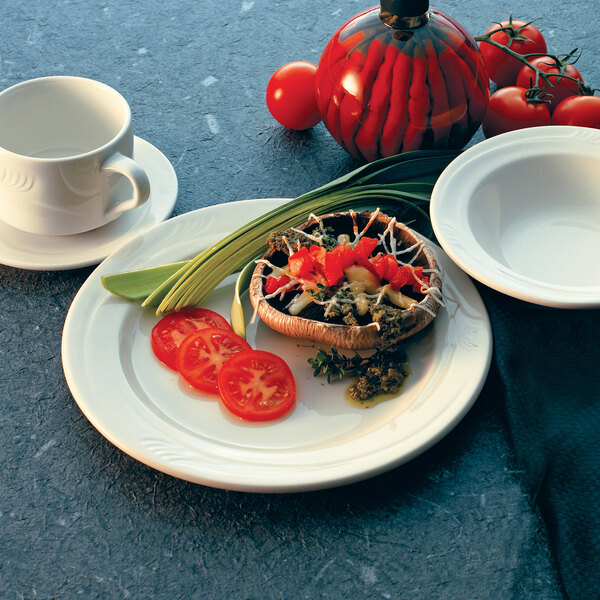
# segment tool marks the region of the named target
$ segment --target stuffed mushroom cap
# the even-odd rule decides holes
[[[411,261],[412,266],[422,266],[429,278],[429,290],[420,301],[409,308],[401,309],[402,329],[395,338],[398,342],[411,336],[428,326],[434,319],[440,309],[442,284],[438,268],[433,252],[413,230],[377,210],[375,214],[369,212],[355,213],[334,213],[312,218],[295,229],[309,233],[321,225],[333,229],[333,235],[348,234],[352,238],[356,231],[362,232],[369,223],[364,235],[371,237],[385,235],[395,237],[397,249],[414,249],[406,254],[406,262]],[[288,253],[270,247],[255,268],[249,287],[250,300],[257,314],[267,326],[289,337],[314,341],[339,348],[356,350],[374,348],[381,345],[382,337],[379,324],[374,322],[363,325],[345,325],[307,317],[300,314],[296,316],[286,312],[272,300],[265,298],[264,283],[272,269],[269,265],[283,266],[287,261]]]

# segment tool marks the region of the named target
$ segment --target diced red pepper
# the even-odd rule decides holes
[[[383,254],[377,257],[370,260],[380,280],[384,279],[385,271],[385,260]]]
[[[311,245],[309,250],[312,257],[314,261],[320,264],[324,264],[324,258],[327,252],[325,248],[321,246],[315,245]]]
[[[404,265],[399,265],[396,258],[393,254],[378,254],[373,257],[369,258],[378,243],[378,239],[364,236],[359,240],[355,248],[342,244],[337,245],[333,250],[328,252],[324,247],[312,244],[309,248],[303,247],[288,258],[288,265],[292,276],[302,279],[301,289],[315,289],[318,283],[332,287],[339,284],[344,276],[344,269],[356,264],[365,267],[381,281],[388,282],[394,290],[398,290],[407,285],[412,285],[413,291],[420,292],[421,284],[418,279],[428,285],[428,278],[423,276],[423,268]],[[290,279],[285,275],[279,278],[273,276],[269,277],[265,283],[265,293],[273,293],[288,283]]]
[[[360,252],[355,252],[355,263],[366,268],[375,275],[377,275],[375,268],[370,260]]]
[[[264,286],[264,290],[266,294],[273,294],[286,285],[290,282],[290,278],[285,275],[280,276],[282,277],[269,276],[265,282]]]
[[[394,290],[400,290],[404,286],[410,283],[415,283],[410,267],[403,266],[399,267],[395,274],[389,282],[391,286]]]
[[[377,245],[379,240],[375,238],[373,238],[362,236],[358,242],[355,247],[356,252],[361,254],[366,258],[370,257],[371,254]]]
[[[303,277],[300,283],[300,287],[303,291],[310,290],[317,290],[319,285],[319,284],[325,286],[327,283],[325,278],[323,274],[319,272],[313,272],[304,277]]]
[[[337,285],[344,276],[339,257],[334,252],[327,252],[325,256],[323,267],[323,271],[329,287]]]
[[[407,285],[411,285],[414,292],[420,292],[422,284],[417,279],[424,282],[428,285],[428,278],[423,276],[423,267],[414,267],[407,265],[399,265],[394,255],[389,254],[379,255],[371,259],[371,263],[380,280],[388,282],[393,289],[397,291]]]
[[[386,273],[386,278],[390,284],[394,281],[401,281],[402,275],[400,275],[402,268],[397,262],[397,259],[392,255],[388,255],[388,259]]]
[[[412,270],[411,279],[412,283],[413,291],[417,293],[421,291],[422,283],[419,282],[421,281],[429,286],[429,278],[423,275],[423,267],[413,267]],[[419,281],[415,280],[418,278]]]
[[[288,258],[288,263],[291,274],[296,277],[304,277],[312,271],[313,267],[313,258],[310,254],[308,248],[304,246]]]
[[[379,279],[390,281],[395,275],[399,267],[396,258],[390,254],[384,254],[386,255],[381,255],[371,260]]]
[[[328,252],[322,247],[314,245],[310,247],[310,253],[314,260],[316,268],[325,278],[329,287],[336,286],[344,275],[338,254],[332,251]]]
[[[330,252],[336,256],[337,256],[340,263],[340,267],[342,270],[347,268],[355,263],[355,254],[354,249],[344,244],[339,244]]]

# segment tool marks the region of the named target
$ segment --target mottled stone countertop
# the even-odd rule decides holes
[[[356,598],[557,600],[562,597],[542,521],[524,491],[515,465],[499,397],[488,384],[465,419],[437,445],[407,464],[369,480],[330,490],[273,495],[226,491],[189,483],[149,468],[113,446],[84,418],[66,383],[61,364],[61,337],[64,320],[73,298],[94,267],[62,271],[30,271],[0,265],[0,399],[0,597],[7,599],[88,598],[233,599]],[[252,198],[294,197],[357,167],[321,125],[302,133],[284,130],[268,115],[263,94],[270,74],[283,63],[299,59],[316,62],[330,35],[346,20],[369,5],[359,1],[174,0],[170,1],[4,0],[1,5],[0,88],[26,79],[51,74],[81,75],[101,80],[118,89],[131,104],[135,133],[161,150],[176,169],[180,189],[173,215],[216,204]],[[475,35],[510,13],[529,20],[537,17],[556,53],[584,49],[578,67],[600,86],[598,10],[594,2],[446,0],[435,6],[456,17]]]

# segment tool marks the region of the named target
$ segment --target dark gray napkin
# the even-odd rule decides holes
[[[479,286],[490,316],[494,338],[494,361],[504,388],[507,425],[513,442],[517,460],[524,471],[524,481],[546,524],[552,550],[565,595],[572,600],[588,600],[600,598],[600,310],[572,310],[545,308],[509,298],[483,286]]]

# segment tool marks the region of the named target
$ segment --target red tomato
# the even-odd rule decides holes
[[[317,68],[314,64],[302,61],[296,61],[280,67],[271,77],[268,83],[266,93],[267,106],[272,116],[282,125],[290,129],[301,130],[312,128],[321,121],[315,94],[315,76]]]
[[[242,351],[251,349],[250,345],[241,337],[232,331],[218,328],[205,328],[189,334],[181,343],[177,357],[177,368],[184,379],[195,388],[213,394],[218,394],[217,379],[220,369],[230,357]]]
[[[553,124],[560,125],[569,125],[591,127],[600,129],[600,96],[570,96],[562,101],[555,110],[552,117]]]
[[[551,113],[546,103],[537,103],[529,101],[526,95],[527,89],[519,87],[511,86],[497,90],[491,97],[482,127],[484,135],[488,138],[509,131],[529,127],[547,125],[551,125]]]
[[[218,377],[218,389],[224,405],[233,414],[246,420],[255,421],[275,420],[290,411],[295,404],[296,388],[293,375],[289,367],[282,358],[269,352],[257,350],[247,350],[233,356],[222,367]]]
[[[550,81],[553,87],[548,86],[540,77],[538,84],[540,88],[548,94],[549,106],[551,113],[561,101],[567,97],[578,94],[579,90],[578,84],[574,81],[556,76],[558,77],[551,77]],[[550,57],[537,57],[529,60],[530,63],[545,73],[560,75],[564,75],[578,80],[583,81],[581,74],[575,66],[571,64],[565,64],[561,74],[561,65],[555,60]],[[536,74],[533,69],[525,65],[523,65],[517,76],[516,85],[520,87],[529,88],[534,86],[536,82]]]
[[[546,53],[547,49],[544,37],[536,27],[521,20],[514,20],[503,21],[489,28],[486,33],[491,33],[491,39],[509,48],[519,54]],[[523,64],[517,59],[509,55],[501,49],[485,42],[480,42],[479,47],[485,61],[488,74],[491,80],[501,87],[515,84],[517,76]],[[508,31],[496,31],[503,27],[513,27]]]
[[[172,369],[176,369],[177,352],[181,343],[186,336],[192,332],[203,328],[214,327],[231,330],[231,326],[222,316],[215,312],[204,308],[186,308],[165,316],[153,327],[151,334],[151,344],[156,357]]]

